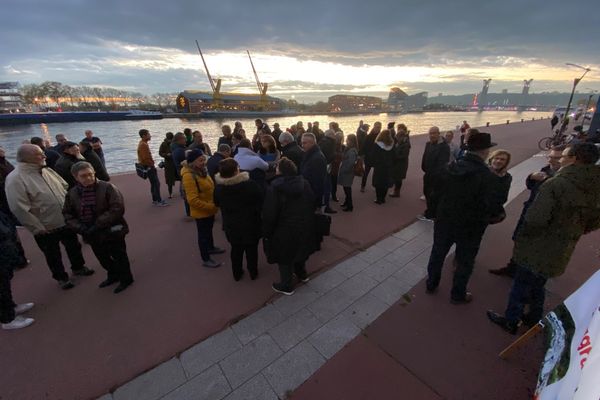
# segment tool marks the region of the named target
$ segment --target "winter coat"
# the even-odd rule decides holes
[[[555,277],[563,274],[578,241],[582,235],[600,228],[600,167],[592,165],[570,165],[560,169],[555,176],[547,180],[542,184],[536,197],[526,213],[523,225],[516,235],[513,257],[517,264],[531,269],[547,277]]]
[[[493,199],[494,182],[496,177],[490,170],[486,163],[476,154],[467,152],[463,158],[451,164],[441,172],[435,190],[439,190],[440,199],[436,213],[437,221],[451,223],[465,228],[470,227],[478,228],[486,226],[489,222],[498,216],[494,214]]]
[[[171,140],[165,139],[161,144],[159,148],[159,154],[164,160],[164,171],[166,184],[172,187],[177,179],[177,174],[174,163],[172,155],[171,146]]]
[[[46,165],[51,168],[54,169],[57,161],[60,159],[60,154],[55,151],[52,149],[46,149],[45,148],[44,153],[46,157]]]
[[[35,235],[43,231],[52,230],[65,226],[62,211],[68,185],[55,171],[49,168],[41,168],[40,174],[40,166],[34,164],[19,162],[15,170],[9,174],[6,180],[6,191],[9,207],[15,216],[31,233]]]
[[[441,139],[436,143],[427,142],[422,159],[421,168],[426,175],[436,176],[448,165],[450,158],[450,149],[447,143]]]
[[[108,182],[110,178],[105,167],[97,153],[90,147],[86,151],[81,153],[87,162],[91,164],[95,172],[95,175],[97,179]],[[82,161],[81,159],[77,161]]]
[[[219,173],[215,175],[216,184],[214,195],[214,202],[215,206],[219,207],[223,216],[223,225],[228,241],[233,244],[256,244],[261,236],[261,214],[263,199],[263,189],[255,182],[250,180],[247,172],[242,172],[230,178],[222,178]]]
[[[214,193],[214,184],[210,176],[202,177],[184,163],[181,172],[181,177],[187,201],[190,207],[190,216],[196,219],[207,218],[216,214],[218,210],[214,203],[213,197]]]
[[[90,224],[84,224],[80,222],[81,212],[81,199],[82,189],[79,185],[70,189],[67,194],[62,212],[67,226],[73,231],[82,235],[92,224],[97,229],[92,237],[94,241],[104,241],[116,238],[123,238],[129,231],[128,225],[124,217],[125,209],[123,196],[120,192],[113,184],[99,180],[97,180],[95,184],[96,203],[93,222]],[[111,228],[116,229],[111,232]],[[118,229],[120,224],[122,228]]]
[[[339,170],[343,157],[345,150],[345,145],[336,142],[334,157],[334,158],[331,164],[331,168],[330,175],[338,177]]]
[[[378,135],[378,132],[370,132],[366,137],[364,141],[363,146],[359,148],[359,155],[364,156],[365,163],[369,165],[373,165],[373,150],[375,146],[375,140]]]
[[[371,164],[374,168],[372,180],[372,185],[375,187],[389,187],[391,183],[391,171],[393,163],[393,155],[392,151],[393,147],[392,145],[386,145],[381,142],[376,142],[371,152]]]
[[[262,225],[263,236],[268,244],[268,258],[270,262],[289,265],[295,262],[303,262],[317,249],[316,244],[314,220],[314,209],[315,199],[309,183],[302,176],[278,176],[271,181],[271,185],[268,187],[262,211]]]
[[[7,273],[10,277],[13,268],[19,265],[22,261],[17,244],[18,240],[16,230],[11,218],[1,211],[0,212],[0,269],[6,269],[4,270],[0,270],[1,275]]]
[[[304,155],[304,152],[300,146],[295,142],[292,142],[282,147],[281,151],[283,157],[286,157],[292,161],[293,161],[297,168],[299,174],[300,172],[301,166]]]
[[[331,164],[334,160],[335,157],[336,143],[335,139],[328,136],[324,136],[318,144],[318,145],[326,160],[327,164]]]
[[[491,201],[492,199],[492,207],[491,211],[492,215],[499,216],[502,220],[506,215],[504,205],[508,199],[508,196],[512,180],[512,176],[508,173],[501,177],[493,173],[493,187]]]
[[[76,163],[80,161],[87,161],[84,159],[79,159],[76,157],[69,154],[63,153],[60,159],[56,162],[54,170],[67,182],[69,188],[74,187],[77,183],[74,177],[71,172],[71,167]]]
[[[342,161],[339,168],[338,179],[338,185],[345,187],[351,187],[354,179],[354,167],[358,158],[358,152],[356,148],[347,148],[343,156]]]
[[[181,174],[182,164],[185,160],[186,156],[185,153],[186,149],[185,146],[177,143],[171,143],[171,152],[173,163],[175,167],[175,172],[176,180],[181,180]]]
[[[208,160],[206,166],[209,174],[213,180],[214,182],[215,176],[219,171],[219,162],[226,158],[225,157],[224,155],[218,152],[211,156]]]
[[[155,165],[150,149],[148,143],[141,139],[138,144],[137,153],[138,157],[138,161],[142,166],[149,167],[154,167]]]
[[[411,149],[410,139],[408,137],[403,141],[397,141],[394,146],[393,153],[392,178],[392,182],[399,182],[406,178],[406,175],[408,167],[410,149]]]
[[[315,207],[320,207],[324,191],[325,180],[327,177],[327,171],[326,160],[319,147],[315,145],[309,150],[305,152],[301,167],[301,174],[309,183],[315,197]]]
[[[6,178],[11,171],[14,170],[14,166],[10,162],[4,158],[0,158],[0,211],[7,215],[13,223],[17,222],[8,205],[8,201],[6,196],[5,185]]]

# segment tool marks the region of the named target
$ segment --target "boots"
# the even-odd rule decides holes
[[[393,192],[389,196],[393,198],[397,198],[400,197],[400,188],[394,188]]]

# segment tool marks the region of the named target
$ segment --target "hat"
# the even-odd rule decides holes
[[[204,154],[201,149],[196,148],[188,152],[186,156],[186,160],[188,164],[190,164],[194,162],[197,158],[204,155]]]
[[[497,145],[497,143],[491,142],[491,134],[483,132],[476,132],[478,133],[473,133],[469,135],[467,142],[467,149],[472,151],[483,150]]]

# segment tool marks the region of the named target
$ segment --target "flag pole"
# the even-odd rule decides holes
[[[507,359],[508,355],[523,343],[529,340],[536,335],[542,330],[544,326],[541,320],[531,328],[507,347],[499,354],[499,357],[503,359]]]

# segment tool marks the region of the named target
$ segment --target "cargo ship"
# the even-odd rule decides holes
[[[15,125],[24,124],[53,123],[76,122],[109,121],[135,120],[162,119],[163,115],[159,112],[155,112],[135,110],[129,111],[110,111],[104,112],[100,111],[92,112],[80,111],[70,112],[17,112],[0,114],[0,125]]]

